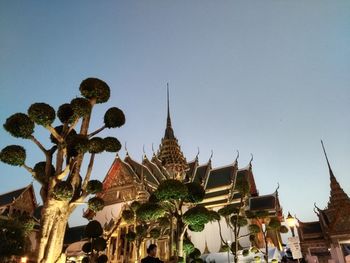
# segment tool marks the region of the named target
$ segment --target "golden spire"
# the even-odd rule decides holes
[[[330,198],[328,204],[328,208],[332,208],[336,206],[342,205],[343,202],[350,202],[350,200],[348,196],[341,187],[336,178],[331,168],[326,151],[322,139],[321,142],[323,150],[326,160],[329,171],[330,177]]]
[[[186,160],[184,156],[178,143],[178,141],[174,135],[174,132],[171,124],[169,94],[169,86],[167,83],[167,117],[166,128],[165,133],[160,146],[157,157],[165,168],[174,179],[178,179],[182,180],[185,173],[188,169],[188,165]]]

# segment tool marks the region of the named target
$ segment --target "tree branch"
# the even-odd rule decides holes
[[[86,189],[88,182],[90,179],[93,167],[94,161],[95,153],[92,153],[90,157],[90,159],[86,174],[86,175],[84,179],[83,183],[81,187],[82,191],[85,192],[86,190]]]
[[[104,130],[106,127],[104,124],[102,127],[96,130],[88,135],[88,138],[90,138],[95,135]]]
[[[76,118],[72,124],[69,128],[66,134],[68,134],[75,128],[78,123],[80,118]]]
[[[50,132],[58,141],[59,143],[63,143],[64,140],[63,139],[61,135],[59,134],[58,133],[55,129],[55,128],[50,125],[46,125],[48,126],[45,126]]]
[[[40,149],[46,156],[48,154],[48,150],[32,135],[31,134],[30,138]]]
[[[60,180],[64,179],[68,174],[69,173],[71,169],[70,167],[71,165],[73,166],[74,164],[70,164],[68,165],[67,165],[63,171],[61,173],[57,175],[57,179]]]

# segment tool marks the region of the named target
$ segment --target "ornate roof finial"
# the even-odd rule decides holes
[[[199,160],[198,159],[200,153],[200,150],[198,146],[197,149],[197,153],[195,159],[195,160]]]
[[[343,190],[337,180],[331,168],[322,139],[321,141],[322,147],[324,152],[329,170],[330,176],[330,198],[328,204],[328,208],[339,206],[342,206],[344,201],[345,202],[350,203],[350,200],[348,196]]]
[[[334,178],[335,178],[334,174],[331,168],[328,158],[324,145],[323,141],[321,139],[321,143],[323,150],[327,163],[331,179]]]
[[[237,154],[235,160],[235,162],[237,162],[240,155],[239,150],[237,150]]]
[[[167,120],[165,134],[164,138],[167,139],[175,139],[174,133],[172,127],[170,113],[170,107],[169,90],[169,83],[167,83]]]
[[[210,163],[213,156],[213,150],[211,150],[211,154],[209,158],[209,161]]]
[[[125,140],[125,148],[124,146],[126,153],[126,155],[129,156],[128,150],[127,147],[127,142]]]

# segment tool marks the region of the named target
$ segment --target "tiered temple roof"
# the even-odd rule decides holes
[[[335,177],[322,141],[321,141],[328,168],[330,179],[330,195],[328,203],[324,209],[320,209],[315,204],[315,211],[320,221],[304,222],[299,221],[299,226],[298,230],[300,238],[302,242],[302,250],[306,253],[311,249],[312,254],[317,255],[320,257],[330,257],[328,249],[333,242],[338,243],[337,239],[340,238],[350,239],[350,198],[344,191]]]
[[[255,183],[252,166],[252,158],[246,167],[239,168],[238,161],[238,155],[230,165],[219,167],[212,167],[212,154],[206,163],[200,164],[198,158],[198,154],[192,161],[187,162],[176,137],[173,129],[170,115],[169,100],[169,92],[167,89],[167,115],[165,132],[158,150],[150,159],[144,154],[142,162],[138,162],[127,153],[123,161],[118,155],[112,165],[103,182],[104,190],[100,196],[105,199],[106,204],[130,200],[132,199],[132,195],[140,191],[141,188],[151,192],[156,189],[161,181],[172,178],[178,179],[184,182],[197,182],[203,185],[206,192],[204,200],[201,202],[207,207],[213,207],[225,205],[239,200],[239,193],[235,186],[236,179],[240,177],[245,177],[249,182],[251,187],[250,202],[254,208],[269,209],[275,209],[275,211],[281,211],[278,200],[278,196],[276,193],[256,199],[259,195]]]

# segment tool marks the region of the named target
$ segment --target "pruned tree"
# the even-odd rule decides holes
[[[257,211],[255,212],[251,212],[248,214],[249,218],[254,219],[255,219],[257,223],[255,224],[251,224],[249,227],[250,232],[255,236],[259,234],[260,233],[262,234],[265,246],[265,250],[263,250],[256,248],[257,249],[261,252],[262,252],[264,256],[265,262],[268,262],[268,232],[287,233],[289,229],[285,226],[281,224],[280,220],[276,217],[271,217],[267,211]]]
[[[199,184],[194,182],[188,183],[184,183],[178,180],[173,179],[169,179],[161,182],[157,189],[151,197],[152,201],[161,202],[166,209],[170,220],[170,249],[171,247],[170,255],[173,256],[173,240],[176,239],[176,248],[177,256],[182,257],[185,255],[184,250],[183,243],[186,232],[188,228],[192,231],[201,232],[204,228],[205,224],[209,222],[211,218],[210,211],[203,206],[195,205],[203,200],[205,193],[203,187]],[[184,205],[190,208],[184,213]],[[175,225],[175,229],[173,229],[173,225]]]
[[[41,218],[40,239],[37,262],[42,263],[53,263],[63,261],[61,254],[65,229],[70,215],[78,205],[84,203],[89,194],[94,194],[101,190],[101,183],[97,181],[90,181],[95,155],[104,151],[111,152],[118,152],[121,146],[119,140],[113,137],[102,138],[95,136],[104,129],[120,127],[125,123],[124,113],[114,106],[106,111],[103,118],[103,125],[91,133],[89,129],[92,111],[95,105],[107,102],[110,96],[110,87],[103,81],[96,78],[88,78],[81,83],[79,88],[82,96],[73,99],[68,103],[62,104],[56,112],[54,108],[45,103],[34,103],[28,109],[27,113],[16,113],[8,118],[3,126],[12,136],[30,140],[40,149],[43,154],[44,159],[31,167],[26,162],[26,150],[20,145],[11,145],[3,148],[0,153],[0,160],[8,164],[25,168],[41,186],[40,192],[43,202],[43,206]],[[45,146],[34,134],[35,125],[43,126],[48,132],[53,145]],[[93,197],[88,200],[90,210],[97,211],[103,208],[103,200],[97,197]],[[83,176],[83,163],[85,156],[89,155],[88,166]],[[60,124],[55,126],[56,115]]]
[[[133,201],[128,209],[123,210],[122,214],[122,218],[128,223],[133,226],[133,229],[129,231],[126,235],[126,239],[131,242],[135,245],[136,255],[136,261],[139,262],[141,254],[141,246],[145,238],[150,237],[156,239],[160,237],[162,230],[163,226],[160,219],[158,223],[158,220],[164,216],[165,212],[164,208],[160,205],[156,203],[151,203],[149,202],[140,204],[138,201]]]
[[[82,250],[86,255],[82,260],[83,263],[107,263],[108,259],[108,257],[103,253],[105,250],[107,246],[107,244],[106,240],[102,237],[103,233],[103,230],[101,225],[98,221],[94,220],[93,220],[89,222],[85,228],[84,232],[86,237],[89,238],[89,242],[87,242],[83,245]]]
[[[230,244],[223,237],[222,232],[222,228],[220,222],[220,216],[217,220],[219,227],[219,234],[221,239],[222,245],[228,249],[233,254],[235,263],[239,262],[238,261],[238,251],[241,250],[239,241],[243,238],[247,237],[251,235],[250,230],[248,233],[242,234],[242,229],[249,224],[245,211],[246,210],[248,197],[250,196],[250,185],[248,179],[244,176],[237,176],[235,184],[235,189],[238,190],[240,197],[239,202],[234,204],[230,204],[218,210],[218,214],[225,219],[226,224],[232,232],[234,237],[234,241]]]
[[[30,246],[29,235],[33,229],[35,223],[34,220],[29,217],[23,216],[16,216],[6,219],[0,219],[0,261],[5,263],[9,261],[12,256],[22,256],[30,250]]]

